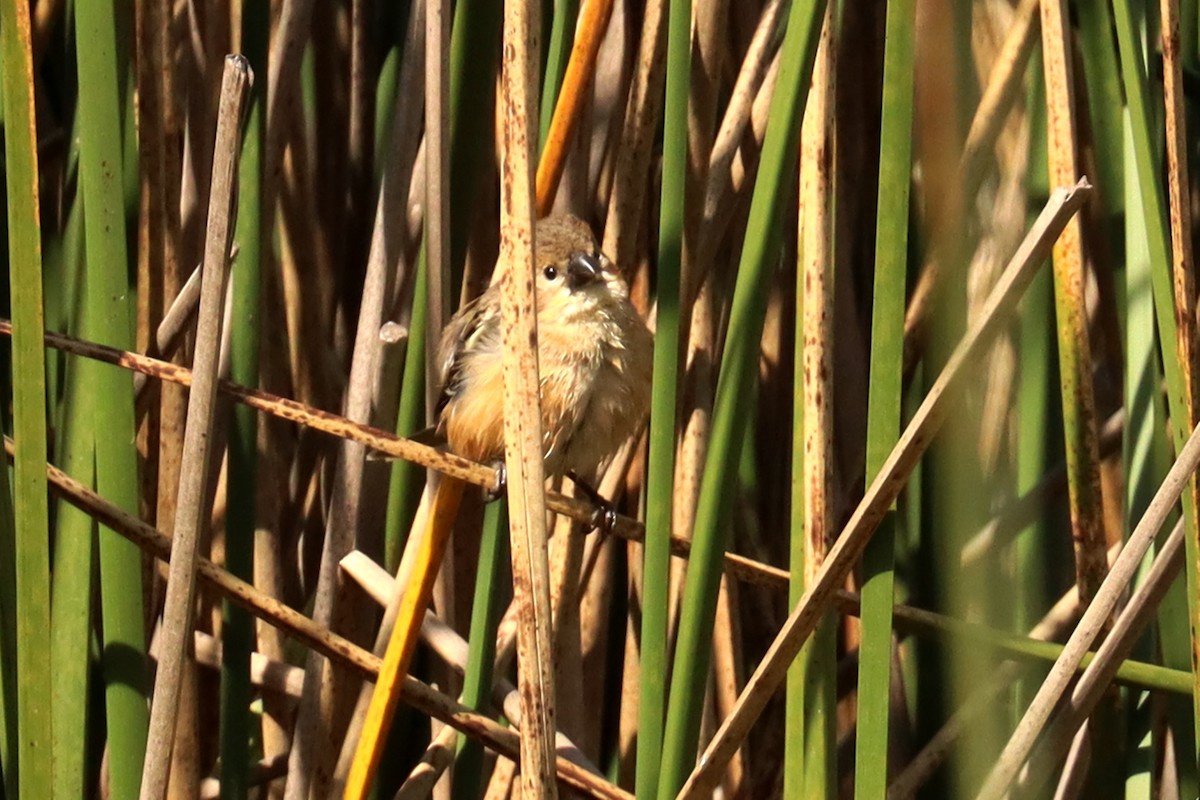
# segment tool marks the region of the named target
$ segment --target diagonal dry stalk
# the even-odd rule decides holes
[[[1189,438],[1118,558],[1008,742],[979,794],[980,799],[1001,798],[1032,751],[1050,717],[1069,685],[1084,655],[1103,631],[1105,624],[1133,577],[1143,557],[1200,463],[1200,426]]]
[[[1112,628],[1094,657],[1080,677],[1063,709],[1046,734],[1019,785],[1023,793],[1035,793],[1056,764],[1073,744],[1078,744],[1088,728],[1087,719],[1104,695],[1121,663],[1129,656],[1138,639],[1151,621],[1160,602],[1182,567],[1185,522],[1180,518],[1155,558],[1153,565],[1114,622]]]
[[[789,617],[746,686],[733,713],[725,720],[680,793],[680,798],[698,798],[713,790],[720,778],[722,770],[785,677],[787,669],[820,620],[839,587],[859,559],[864,548],[949,412],[949,402],[968,370],[971,361],[1005,323],[1060,233],[1090,193],[1090,185],[1082,181],[1074,187],[1056,190],[991,293],[982,312],[957,347],[829,553],[821,569]]]
[[[191,636],[196,562],[200,532],[208,513],[206,490],[214,415],[229,248],[232,236],[241,124],[253,77],[248,62],[241,56],[226,57],[214,154],[204,268],[208,279],[202,282],[194,361],[194,382],[189,397],[177,509],[163,621],[163,640],[151,711],[148,745],[144,763],[141,791],[142,800],[165,797],[184,665]]]

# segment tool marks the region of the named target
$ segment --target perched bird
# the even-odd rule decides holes
[[[600,253],[588,225],[573,216],[555,216],[538,222],[535,239],[539,371],[546,475],[568,475],[598,506],[593,525],[610,527],[616,519],[610,506],[587,485],[647,416],[651,387],[652,335],[628,299],[628,288],[609,260]],[[459,455],[487,464],[504,458],[502,345],[499,283],[457,312],[443,334],[438,358],[442,388],[435,434]],[[367,797],[417,639],[465,484],[446,475],[437,485],[427,517],[425,536],[412,538],[417,548],[346,782],[344,797],[351,800]]]
[[[546,474],[593,480],[617,450],[636,430],[648,414],[652,364],[652,334],[629,300],[628,287],[610,260],[600,253],[589,226],[572,215],[555,215],[537,223],[535,240],[538,352]],[[443,390],[438,406],[438,430],[456,454],[487,463],[504,457],[502,355],[500,321],[500,284],[495,283],[478,298],[460,309],[444,331],[438,356]]]

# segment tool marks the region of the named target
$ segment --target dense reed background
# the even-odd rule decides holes
[[[1200,535],[1197,525],[1200,395],[1193,246],[1200,91],[1200,1],[846,0],[376,0],[0,0],[6,222],[2,420],[14,466],[0,475],[0,798],[324,797],[342,792],[401,587],[426,517],[428,468],[487,488],[496,474],[401,438],[425,428],[436,381],[430,353],[452,311],[486,288],[500,252],[512,253],[531,212],[571,211],[591,223],[656,333],[653,405],[646,434],[619,455],[599,485],[623,515],[612,533],[589,532],[590,505],[550,481],[547,551],[510,550],[507,504],[466,491],[412,668],[373,783],[376,797],[555,797],[607,797],[1003,797],[1066,797],[1193,798],[1200,794]],[[514,645],[539,624],[554,637],[540,652],[552,708],[525,724],[533,690]],[[547,568],[552,618],[519,612],[512,572]],[[528,171],[515,151],[523,119],[531,129]],[[517,221],[501,230],[501,199]],[[528,99],[518,65],[532,69]]]

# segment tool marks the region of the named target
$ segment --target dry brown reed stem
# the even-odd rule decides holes
[[[1018,785],[1022,794],[1034,794],[1067,750],[1076,734],[1100,701],[1120,665],[1129,655],[1183,565],[1183,551],[1185,523],[1182,517],[1176,524],[1156,557],[1150,570],[1115,620],[1111,630],[1073,688],[1071,695],[1042,740],[1027,769],[1027,773]]]
[[[534,121],[537,106],[536,69],[534,61],[538,54],[539,6],[518,0],[505,0],[500,85],[500,126],[502,134],[500,211],[501,341],[503,346],[505,459],[507,467],[514,601],[518,610],[518,679],[526,733],[521,739],[521,795],[528,800],[555,800],[558,790],[553,780],[555,716],[553,633],[547,553],[546,513],[537,338],[536,299],[534,285],[534,198],[532,150],[536,144]]]
[[[448,767],[455,761],[458,732],[447,725],[436,735],[425,750],[421,758],[394,795],[393,800],[424,800],[430,796],[436,784]]]
[[[705,193],[714,138],[726,33],[722,21],[728,19],[728,0],[701,0],[692,6],[695,26],[688,100],[688,142],[680,289],[681,297],[695,297],[694,301],[680,305],[679,328],[687,334],[679,393],[679,442],[674,470],[671,531],[686,538],[691,536],[709,434],[714,390],[714,321],[712,311],[711,253],[701,252],[700,245]],[[671,576],[670,609],[668,615],[668,630],[674,630],[678,611],[677,602],[682,586],[682,574],[676,571]]]
[[[787,669],[815,627],[903,486],[950,410],[949,405],[975,357],[988,345],[1008,318],[1063,228],[1090,194],[1090,185],[1083,180],[1071,188],[1057,188],[989,296],[981,314],[958,344],[944,368],[834,544],[813,583],[807,589],[746,686],[734,711],[724,722],[681,791],[680,798],[699,798],[711,792],[719,781],[722,770],[785,677]]]
[[[1054,289],[1058,338],[1071,531],[1075,551],[1076,575],[1084,602],[1089,601],[1107,573],[1106,550],[1091,349],[1088,332],[1085,293],[1085,268],[1081,222],[1076,217],[1067,224],[1053,251]],[[1071,71],[1070,27],[1065,0],[1044,0],[1040,3],[1047,114],[1048,175],[1051,185],[1067,185],[1078,178],[1075,111]]]
[[[1180,21],[1179,0],[1160,0],[1162,37],[1168,195],[1171,237],[1177,357],[1184,391],[1183,401],[1189,429],[1200,421],[1197,405],[1200,400],[1200,370],[1196,366],[1197,344],[1196,297],[1189,188],[1188,145],[1180,47]],[[1200,481],[1193,475],[1184,498],[1192,522],[1188,532],[1191,558],[1200,558]],[[1189,602],[1192,663],[1196,664],[1200,654],[1200,604]],[[1194,669],[1194,703],[1200,703],[1200,670]],[[1200,570],[1200,564],[1193,564],[1193,569]]]
[[[250,787],[258,787],[287,775],[287,759],[285,754],[274,757],[260,760],[250,767],[246,785]],[[218,800],[221,796],[221,786],[220,779],[215,777],[209,777],[204,779],[199,783],[197,796],[198,800]]]
[[[435,354],[441,332],[449,320],[451,309],[449,191],[450,182],[449,111],[449,63],[451,8],[450,0],[430,0],[424,4],[426,17],[425,54],[425,151],[426,165],[424,204],[425,218],[425,245],[428,282],[428,314],[426,400],[427,414],[433,414],[440,389]]]
[[[1092,764],[1093,740],[1089,727],[1085,726],[1073,742],[1067,760],[1053,795],[1055,800],[1076,800],[1082,796],[1087,784],[1089,772]]]
[[[1083,656],[1105,629],[1105,624],[1136,571],[1141,560],[1200,462],[1200,427],[1192,433],[1101,586],[1004,749],[980,792],[980,798],[998,798],[1004,794],[1029,754],[1074,675]]]
[[[184,664],[191,636],[196,562],[200,533],[209,512],[206,491],[217,384],[229,248],[233,232],[233,212],[243,114],[253,77],[249,64],[242,56],[226,57],[215,144],[203,271],[209,277],[202,285],[196,337],[194,381],[189,397],[177,510],[163,618],[163,640],[155,683],[141,787],[142,800],[165,797],[167,787]]]
[[[580,12],[571,53],[563,79],[536,175],[536,210],[538,217],[547,216],[552,206],[566,161],[568,148],[579,123],[580,113],[595,71],[597,58],[613,9],[613,0],[585,0]]]
[[[298,700],[301,694],[303,679],[303,669],[294,665],[272,659],[257,651],[251,654],[250,680],[252,684],[261,688],[266,692],[273,693],[291,699]],[[216,670],[221,668],[223,660],[223,645],[221,641],[209,634],[199,631],[194,631],[193,654],[197,664]]]
[[[799,229],[802,243],[798,258],[796,284],[802,339],[795,344],[801,353],[803,462],[800,470],[803,496],[803,586],[813,585],[836,535],[832,493],[833,355],[833,212],[834,194],[832,168],[836,64],[831,7],[827,5],[812,73],[812,85],[802,122],[799,186]],[[803,753],[806,760],[819,762],[805,766],[808,782],[824,775],[825,792],[833,794],[836,777],[836,657],[837,639],[834,616],[827,614],[818,626],[804,654],[806,682],[803,704],[806,727],[811,719],[814,727],[803,732]],[[801,733],[788,725],[788,735]],[[794,557],[798,549],[793,545],[790,550]]]
[[[747,129],[752,126],[753,111],[760,102],[759,97],[772,95],[774,82],[767,79],[777,59],[775,55],[780,40],[784,6],[783,0],[769,0],[764,6],[752,39],[741,64],[720,125],[712,145],[707,166],[698,246],[695,250],[695,274],[706,275],[710,270],[714,252],[729,223],[728,205],[730,194],[734,189],[732,175],[735,158],[741,150]],[[689,306],[701,286],[694,282],[683,287],[689,291],[682,296],[683,306]],[[756,145],[761,143],[761,136],[755,136]]]
[[[163,283],[177,281],[176,248],[169,243],[168,229],[171,216],[167,175],[168,143],[166,107],[171,104],[163,89],[171,69],[167,60],[166,3],[155,0],[139,4],[135,10],[135,40],[139,56],[136,62],[138,117],[139,204],[138,213],[136,346],[143,351],[151,351],[152,332],[158,327],[169,299]],[[159,448],[161,411],[159,390],[151,397],[134,405],[138,413],[138,449],[144,458],[141,475],[142,501],[146,509],[156,505],[158,486],[157,453]],[[48,11],[56,16],[63,3],[44,2],[36,5],[36,16],[43,19]],[[45,40],[34,44],[35,54]]]
[[[215,591],[302,644],[351,669],[365,679],[372,680],[378,675],[380,659],[281,602],[262,593],[252,585],[202,557],[196,561],[196,577]],[[122,510],[52,465],[47,465],[47,478],[52,490],[102,524],[108,526],[152,557],[164,561],[169,557],[172,541],[165,534]],[[419,712],[440,720],[467,735],[478,739],[491,749],[509,758],[519,759],[520,747],[517,734],[483,715],[468,709],[416,679],[407,676],[402,687],[402,699]],[[556,764],[557,780],[592,797],[631,800],[632,796],[561,757]],[[5,436],[5,449],[11,459],[12,439]]]
[[[633,272],[639,229],[642,223],[651,153],[658,125],[663,111],[667,17],[665,11],[665,0],[647,0],[642,20],[641,34],[622,132],[617,152],[614,178],[605,222],[602,249],[630,279]]]

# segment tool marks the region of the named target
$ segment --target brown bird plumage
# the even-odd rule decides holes
[[[652,336],[628,298],[628,287],[610,261],[600,253],[589,226],[571,215],[558,215],[539,221],[536,231],[538,350],[546,470],[548,475],[576,474],[591,480],[647,416],[651,388]],[[455,453],[485,463],[503,458],[503,386],[500,323],[500,288],[498,283],[459,311],[444,331],[438,355],[443,391],[439,405],[438,429]]]

